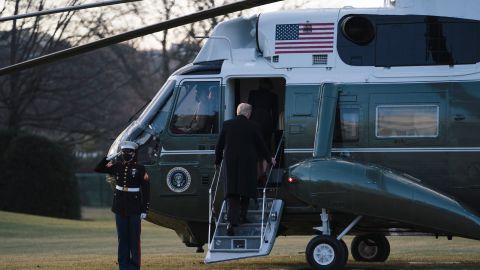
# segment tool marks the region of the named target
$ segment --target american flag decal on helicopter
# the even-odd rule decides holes
[[[314,23],[306,22],[308,23],[292,24],[277,24],[275,34],[275,54],[289,54],[296,53],[300,54],[305,53],[333,53],[335,23]]]

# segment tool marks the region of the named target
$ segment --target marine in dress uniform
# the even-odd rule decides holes
[[[149,205],[150,190],[149,177],[143,165],[137,164],[135,154],[138,145],[134,142],[126,141],[122,143],[120,155],[117,162],[106,157],[98,164],[95,170],[97,172],[110,174],[115,177],[115,188],[114,192],[112,210],[115,214],[116,225],[118,238],[118,264],[120,270],[129,270],[140,269],[140,245],[141,219],[145,218],[147,214]]]
[[[225,164],[227,180],[225,182],[225,199],[227,203],[227,235],[234,235],[234,231],[233,227],[243,222],[247,222],[246,217],[250,197],[255,199],[256,195],[257,168],[256,170],[257,158],[260,157],[270,162],[275,162],[274,158],[271,158],[269,151],[261,135],[260,129],[254,122],[249,120],[251,112],[251,105],[242,102],[237,109],[237,117],[231,120],[225,121],[217,143],[215,152],[216,156],[215,164],[218,168],[225,154]]]

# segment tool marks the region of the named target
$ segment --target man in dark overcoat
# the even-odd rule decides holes
[[[106,157],[102,159],[95,169],[96,172],[107,173],[115,177],[115,188],[114,192],[112,210],[115,214],[115,218],[118,238],[118,264],[120,270],[140,270],[140,245],[141,219],[146,218],[149,206],[150,190],[149,177],[144,166],[136,162],[136,150],[138,146],[135,142],[125,141],[120,145],[121,151],[118,157]]]
[[[259,128],[255,123],[249,120],[251,113],[251,106],[246,103],[241,103],[237,108],[237,117],[224,122],[215,150],[216,158],[215,163],[218,168],[225,154],[225,159],[224,168],[226,169],[225,194],[225,199],[227,203],[227,235],[234,235],[233,227],[238,225],[239,223],[246,222],[246,216],[250,198],[256,198],[257,167],[257,158],[261,158],[266,160],[270,163],[275,162],[270,153],[264,141]]]

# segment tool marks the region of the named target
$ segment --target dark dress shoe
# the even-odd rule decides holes
[[[233,236],[235,235],[234,230],[234,226],[230,223],[228,223],[227,226],[227,235],[229,236]]]

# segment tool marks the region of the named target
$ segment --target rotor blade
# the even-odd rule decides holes
[[[63,50],[29,60],[5,67],[0,69],[0,76],[3,75],[44,64],[81,54],[101,48],[114,44],[172,28],[195,22],[209,18],[254,7],[281,1],[283,0],[244,0],[237,2],[217,7],[173,19],[134,30],[110,37],[109,37],[83,45]]]
[[[4,17],[0,17],[0,22],[2,22],[12,20],[20,19],[45,15],[57,13],[67,12],[77,10],[99,7],[103,6],[119,4],[131,2],[141,1],[143,0],[112,0],[110,1],[105,1],[88,4],[78,5],[59,8],[39,11],[30,13]]]

